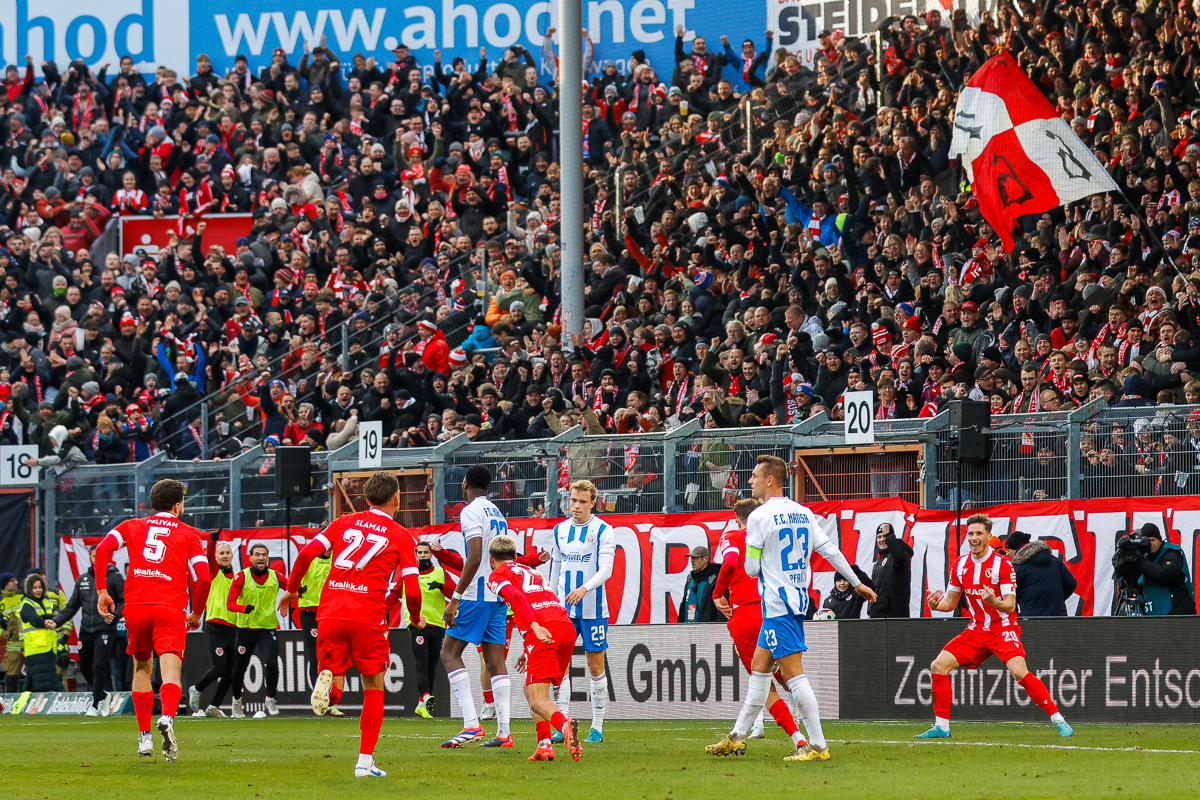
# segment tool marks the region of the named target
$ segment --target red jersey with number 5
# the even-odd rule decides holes
[[[124,587],[125,604],[130,605],[165,605],[185,611],[189,603],[189,579],[195,580],[194,563],[207,563],[199,532],[166,511],[146,518],[128,520],[116,526],[107,536],[114,550],[123,546],[127,548],[129,565]]]
[[[415,556],[415,540],[411,533],[383,511],[370,509],[341,516],[315,537],[331,555],[331,566],[319,603],[318,620],[333,619],[355,622],[380,630],[386,630],[386,597],[393,574],[400,568],[399,579],[418,572]]]
[[[572,624],[565,607],[554,592],[547,588],[543,577],[537,570],[514,561],[508,561],[497,566],[488,576],[488,590],[499,596],[502,588],[507,584],[525,596],[533,610],[535,621],[542,625],[555,620]],[[526,621],[517,619],[518,624]]]
[[[1002,554],[990,553],[981,560],[977,560],[969,553],[958,558],[951,569],[948,590],[960,590],[967,603],[971,618],[968,629],[985,631],[1018,626],[1017,614],[1000,612],[983,601],[983,590],[985,586],[990,587],[998,600],[1009,594],[1015,594],[1015,572],[1011,560]]]

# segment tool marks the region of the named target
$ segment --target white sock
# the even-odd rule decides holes
[[[762,711],[761,709],[754,721],[753,726],[755,728],[760,728],[764,726],[765,707]]]
[[[373,764],[373,754],[364,754],[360,753],[357,762],[356,767],[361,768],[370,768]]]
[[[805,741],[804,737],[798,730],[791,735],[792,742],[795,746],[799,746],[801,742]]]
[[[769,692],[771,673],[751,672],[745,700],[731,734],[738,737],[746,737],[754,720],[763,709]]]
[[[949,718],[935,717],[935,721],[934,726],[941,730],[950,730],[950,723]]]
[[[568,672],[561,681],[557,691],[557,695],[556,704],[561,712],[568,718],[571,716],[569,709],[571,694],[570,676]]]
[[[806,676],[802,674],[792,678],[788,682],[788,688],[800,712],[801,720],[805,728],[808,742],[814,747],[820,749],[826,748],[827,744],[823,734],[816,696]]]
[[[462,668],[454,671],[448,675],[449,683],[460,706],[464,722],[464,728],[479,728],[479,721],[470,685],[470,678],[466,669]]]
[[[603,725],[605,708],[607,697],[607,688],[606,673],[591,678],[590,694],[592,710],[592,720],[591,727],[599,732],[603,733]]]
[[[508,675],[492,676],[491,682],[495,705],[497,724],[497,736],[501,738],[510,734],[510,699],[511,681]]]
[[[1050,718],[1052,722],[1056,723],[1060,723],[1065,722],[1065,718],[1063,716],[1060,712],[1055,712]]]

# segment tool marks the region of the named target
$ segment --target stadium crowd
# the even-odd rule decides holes
[[[1026,414],[1072,408],[1099,396],[1118,407],[1200,402],[1200,37],[1191,5],[1136,11],[1111,0],[1070,0],[1044,6],[1021,1],[972,26],[962,10],[886,20],[881,65],[869,41],[825,31],[811,66],[765,37],[760,41],[676,40],[675,63],[650,64],[635,50],[622,74],[603,48],[585,68],[584,163],[585,229],[562,232],[555,85],[541,65],[555,63],[551,44],[538,56],[516,45],[493,62],[420,65],[403,45],[386,65],[357,54],[345,65],[321,42],[293,65],[281,49],[261,73],[199,55],[191,77],[162,68],[147,81],[126,57],[95,72],[81,62],[6,67],[0,189],[1,442],[38,444],[44,467],[143,460],[164,447],[177,458],[223,457],[258,443],[334,448],[354,438],[359,421],[381,420],[389,446],[422,446],[465,431],[475,441],[547,437],[579,423],[590,433],[664,430],[697,417],[713,428],[796,423],[823,409],[838,420],[844,390],[874,389],[879,419],[932,416],[956,396],[988,401],[995,412]],[[1110,193],[1025,221],[1012,253],[1003,252],[949,153],[955,100],[973,71],[1006,46],[1122,187],[1132,206]],[[1152,478],[1198,460],[1200,411],[1161,425],[1090,431],[1080,444],[1098,481],[1123,457]],[[94,256],[89,249],[111,215],[178,217],[178,234],[152,254]],[[563,234],[584,236],[587,318],[581,338],[563,336],[558,302]],[[232,252],[205,242],[205,213],[251,211],[254,223]],[[1020,441],[1029,462],[1063,458],[1065,441]]]

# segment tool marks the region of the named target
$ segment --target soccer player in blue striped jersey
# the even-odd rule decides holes
[[[577,632],[582,638],[590,676],[590,695],[593,713],[591,728],[585,742],[596,743],[603,740],[603,722],[607,693],[607,679],[605,671],[608,607],[604,584],[612,575],[616,549],[615,533],[611,526],[593,514],[597,496],[596,486],[586,479],[571,483],[569,490],[570,517],[555,526],[549,550],[551,557],[551,586],[564,604]],[[570,691],[569,674],[559,687],[558,704],[565,714]]]
[[[506,519],[487,496],[491,481],[490,471],[480,464],[467,468],[462,487],[466,504],[460,513],[460,524],[466,547],[464,565],[451,600],[443,615],[446,628],[441,655],[450,685],[463,713],[463,729],[440,746],[444,748],[456,748],[485,737],[476,709],[469,676],[461,656],[467,644],[480,645],[482,658],[491,676],[491,687],[495,700],[497,732],[495,737],[482,742],[480,746],[510,748],[514,746],[510,730],[510,680],[506,668],[507,606],[485,586],[490,567],[487,559],[488,545],[493,537],[509,535]]]
[[[816,696],[803,671],[802,653],[806,651],[803,628],[811,576],[812,551],[818,552],[870,602],[876,601],[875,593],[862,583],[836,545],[821,530],[814,512],[783,495],[788,475],[786,463],[776,456],[760,455],[749,481],[754,499],[762,502],[747,518],[745,572],[758,580],[763,606],[763,622],[751,664],[751,676],[744,704],[732,731],[719,742],[705,748],[710,755],[742,755],[746,752],[745,737],[764,706],[771,686],[773,664],[777,664],[807,732],[807,743],[785,758],[790,761],[826,761],[831,757],[822,730]]]

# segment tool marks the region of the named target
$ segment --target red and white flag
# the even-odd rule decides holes
[[[1044,212],[1097,193],[1118,190],[1116,184],[1088,148],[1056,112],[1006,50],[985,63],[964,88],[957,103],[950,157],[961,157],[985,219],[996,231],[1006,252],[1013,248],[1012,229],[1017,217]]]

